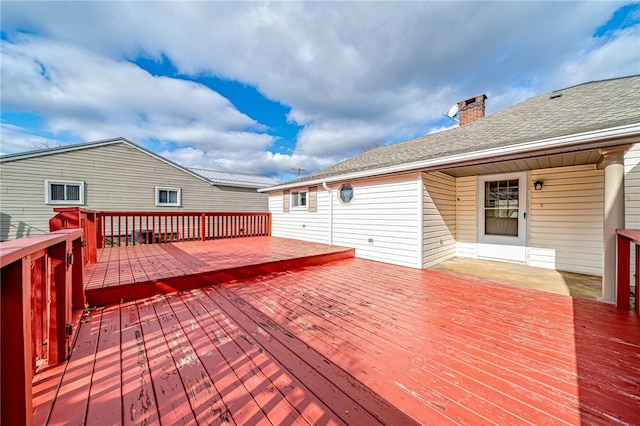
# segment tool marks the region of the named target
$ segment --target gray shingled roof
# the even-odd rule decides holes
[[[494,114],[463,126],[372,150],[286,184],[340,176],[352,173],[460,154],[469,153],[587,132],[640,123],[640,75],[615,79],[586,83],[561,90],[562,96],[551,99],[549,93],[528,99]]]
[[[190,170],[206,179],[212,183],[220,185],[237,186],[241,186],[251,188],[263,188],[276,185],[280,182],[270,177],[217,171],[197,168],[190,168]]]

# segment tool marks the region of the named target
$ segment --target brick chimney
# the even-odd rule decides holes
[[[487,98],[487,96],[483,94],[477,96],[458,103],[459,113],[459,122],[460,126],[470,123],[479,119],[485,117],[485,101]]]

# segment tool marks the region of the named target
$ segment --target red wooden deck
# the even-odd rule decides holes
[[[378,424],[638,424],[640,411],[640,318],[636,313],[591,301],[436,272],[411,269],[351,258],[292,272],[285,272],[107,306],[91,312],[82,324],[69,362],[37,376],[34,388],[35,423],[68,424]]]
[[[84,276],[87,301],[90,305],[100,305],[140,299],[154,295],[195,288],[205,285],[252,277],[266,273],[284,271],[346,258],[353,257],[355,250],[346,248],[273,237],[252,237],[246,238],[115,247],[98,250],[98,262],[86,267]]]

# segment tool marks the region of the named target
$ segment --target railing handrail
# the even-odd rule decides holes
[[[19,260],[24,257],[38,252],[58,243],[68,240],[69,238],[73,239],[80,238],[82,234],[82,229],[74,228],[76,229],[67,229],[51,232],[47,234],[38,235],[1,242],[0,243],[0,267],[4,267]]]
[[[83,230],[77,228],[56,231],[48,234],[38,235],[0,243],[0,310],[2,317],[0,324],[0,389],[3,407],[0,413],[0,423],[16,425],[33,424],[32,395],[33,375],[41,366],[50,366],[66,360],[70,352],[73,324],[72,309],[83,309],[86,302],[83,285],[83,259],[82,240]]]
[[[186,212],[182,211],[178,212],[160,211],[93,211],[101,216],[175,216],[199,216],[203,215],[210,216],[267,216],[271,214],[268,212],[226,212],[204,211]]]

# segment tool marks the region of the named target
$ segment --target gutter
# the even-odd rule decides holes
[[[640,122],[631,125],[546,139],[503,147],[495,148],[443,157],[396,165],[310,180],[288,183],[258,190],[258,192],[268,192],[310,185],[317,185],[334,182],[385,175],[398,174],[413,171],[437,168],[469,165],[479,162],[489,162],[488,160],[499,158],[507,160],[511,157],[522,157],[522,154],[540,151],[545,155],[566,152],[568,147],[574,150],[578,147],[585,149],[593,149],[625,144],[632,144],[640,142]]]
[[[329,217],[328,230],[329,234],[328,239],[328,244],[333,246],[333,192],[331,188],[327,185],[326,181],[322,182],[322,186],[324,190],[329,192]]]

